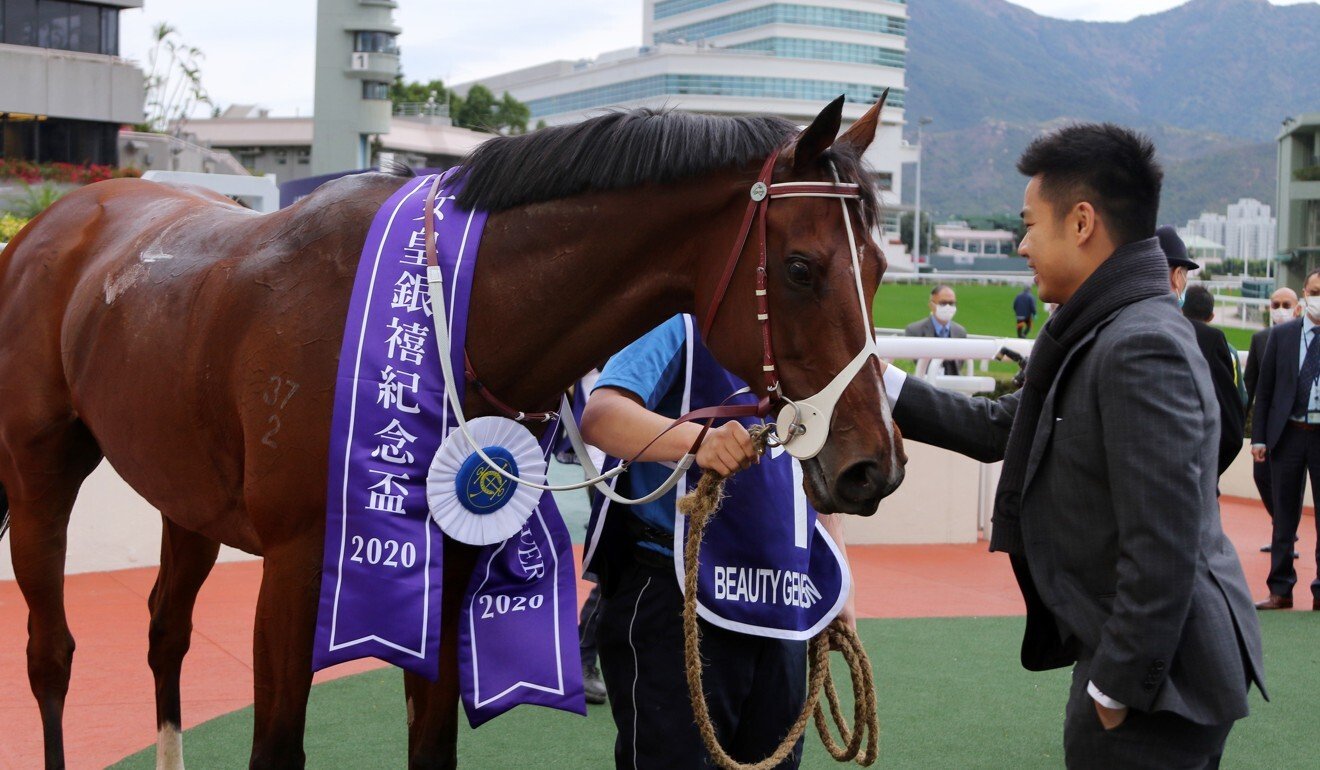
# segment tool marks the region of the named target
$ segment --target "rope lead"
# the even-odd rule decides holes
[[[679,509],[689,520],[688,534],[684,548],[684,603],[682,615],[686,674],[694,716],[708,753],[722,770],[771,770],[787,758],[805,731],[807,723],[813,716],[818,732],[827,751],[839,762],[854,761],[863,768],[871,765],[877,760],[879,728],[876,694],[870,661],[857,633],[837,618],[808,643],[808,692],[802,711],[778,747],[771,755],[756,763],[742,763],[732,758],[720,745],[710,718],[703,687],[696,601],[699,551],[706,525],[719,509],[724,496],[724,480],[711,471],[706,471],[693,491],[679,500]],[[847,724],[830,671],[829,654],[838,650],[849,667],[855,706],[852,725]],[[764,452],[769,433],[754,427],[751,432],[759,452]],[[833,738],[820,697],[823,690],[831,717],[843,745]]]

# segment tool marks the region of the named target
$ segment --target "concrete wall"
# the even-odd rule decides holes
[[[982,522],[988,522],[1000,464],[986,466],[948,451],[910,442],[906,447],[909,460],[907,477],[898,491],[882,503],[875,516],[845,518],[845,532],[849,544],[925,544],[977,542]],[[150,566],[159,564],[160,515],[126,485],[106,462],[85,482],[71,519],[66,573],[76,573]],[[1245,448],[1221,479],[1222,494],[1257,500],[1249,448]],[[14,579],[7,538],[0,546],[0,580]],[[250,560],[256,557],[223,547],[220,561]]]
[[[138,67],[125,60],[111,56],[0,44],[0,111],[44,115],[52,117],[131,124],[144,120],[144,74]]]
[[[845,517],[846,541],[851,544],[894,544],[969,543],[978,540],[984,470],[993,481],[998,479],[998,464],[988,466],[949,451],[909,441],[904,447],[909,459],[906,478],[898,491],[882,502],[876,514],[867,518]]]
[[[66,573],[70,574],[159,565],[161,522],[159,513],[128,487],[109,465],[105,462],[85,481],[73,511],[69,528]],[[9,539],[7,535],[5,541],[0,543],[0,580],[14,579]],[[257,558],[227,547],[221,550],[220,561],[248,560]]]

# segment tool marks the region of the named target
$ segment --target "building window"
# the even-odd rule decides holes
[[[115,56],[119,55],[119,27],[118,22],[119,10],[110,8],[102,8],[100,16],[102,53]]]
[[[730,0],[662,0],[655,5],[653,18],[657,20],[670,17],[691,11],[727,2]],[[908,0],[888,0],[892,2],[905,5]]]
[[[577,111],[659,96],[704,95],[763,99],[767,98],[812,101],[828,101],[843,93],[848,102],[870,105],[878,101],[885,88],[877,85],[781,78],[711,75],[665,74],[538,99],[529,100],[527,104],[533,117],[539,117]],[[889,107],[902,108],[904,104],[905,90],[891,89],[887,103]]]
[[[874,188],[880,191],[893,191],[893,174],[889,172],[878,172],[872,174]]]
[[[398,54],[397,38],[393,33],[377,31],[359,31],[355,33],[354,51],[362,53],[377,53]]]
[[[386,82],[374,81],[363,81],[363,99],[370,100],[384,100],[388,101],[390,98],[390,84]]]
[[[884,66],[902,69],[905,65],[905,55],[904,51],[868,45],[792,38],[769,38],[761,40],[729,46],[727,50],[765,51],[776,57],[820,60]]]
[[[8,44],[112,55],[118,55],[118,9],[103,7],[89,3],[59,0],[0,0],[0,41]]]
[[[726,2],[729,0],[663,0],[655,4],[654,13],[654,19],[661,19],[698,9]]]
[[[833,28],[905,36],[907,19],[874,13],[816,6],[773,4],[671,29],[656,35],[656,41],[662,43],[680,40],[694,41],[776,23],[795,25]]]

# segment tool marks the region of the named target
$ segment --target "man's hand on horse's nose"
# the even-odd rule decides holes
[[[701,468],[713,471],[726,477],[746,468],[759,461],[759,455],[747,430],[743,425],[735,421],[731,421],[709,431],[697,453],[696,461]]]

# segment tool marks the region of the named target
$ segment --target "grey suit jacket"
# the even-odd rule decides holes
[[[1104,694],[1140,711],[1169,711],[1201,724],[1225,723],[1246,716],[1249,681],[1264,690],[1259,623],[1236,552],[1222,530],[1216,491],[1219,410],[1207,366],[1192,331],[1170,294],[1129,305],[1098,325],[1069,352],[1047,396],[1031,446],[1019,521],[996,521],[991,548],[1015,553],[1015,570],[1029,606],[1022,665],[1033,670],[1057,667],[1077,659],[1090,660],[1089,677]],[[1018,401],[1018,393],[993,400],[940,391],[915,378],[906,380],[893,414],[906,439],[937,445],[988,462],[1002,459]]]
[[[929,314],[923,319],[909,324],[905,329],[905,336],[914,337],[937,337],[933,319]],[[944,362],[944,374],[954,376],[959,375],[963,361],[950,360]],[[966,329],[958,323],[950,321],[950,338],[967,338]]]

